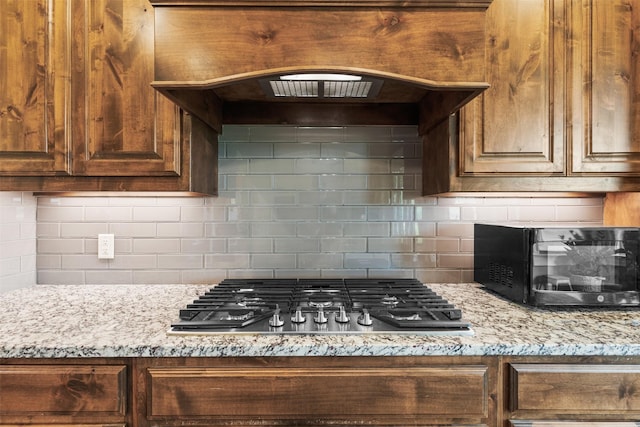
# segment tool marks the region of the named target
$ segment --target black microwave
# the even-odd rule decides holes
[[[623,227],[557,227],[536,228],[481,224],[474,224],[474,280],[488,289],[516,302],[536,306],[600,306],[607,307],[640,306],[639,266],[640,262],[640,229]]]

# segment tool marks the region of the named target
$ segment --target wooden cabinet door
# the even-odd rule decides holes
[[[564,5],[566,0],[494,0],[487,12],[486,55],[486,78],[491,87],[461,110],[459,175],[506,174],[554,174],[563,175],[565,171],[564,131],[565,127],[565,70],[564,66],[565,56]]]
[[[68,124],[70,103],[69,94],[69,65],[70,44],[68,40],[69,23],[67,18],[70,7],[69,0],[5,0],[0,2],[0,175],[28,176],[65,175],[71,171],[67,155],[70,142]]]
[[[571,164],[571,173],[589,173],[625,176],[637,176],[640,172],[640,30],[640,0],[572,0],[571,6],[572,57],[575,84],[573,91],[573,126]]]
[[[47,364],[45,365],[0,365],[0,424],[49,423],[67,424],[96,423],[108,422],[120,425],[124,424],[127,411],[127,370],[125,366]]]
[[[175,105],[158,93],[150,86],[154,73],[154,9],[147,0],[73,0],[73,72],[72,76],[74,109],[73,142],[73,174],[77,176],[138,176],[177,175],[179,171],[180,138],[178,109]]]
[[[260,419],[263,425],[286,424],[346,425],[351,424],[390,425],[414,425],[426,419],[431,422],[455,419],[457,423],[474,424],[489,417],[488,367],[480,365],[450,365],[446,366],[363,368],[247,368],[237,369],[205,367],[191,368],[152,368],[148,370],[149,386],[149,419],[153,421],[150,425],[167,425],[178,420],[182,424],[205,418],[207,425],[248,425]]]
[[[612,414],[621,419],[629,416],[636,420],[640,414],[640,396],[636,393],[637,385],[640,381],[640,367],[635,365],[577,364],[524,364],[510,364],[510,386],[509,407],[513,415],[526,419],[537,413],[554,414],[567,414],[585,416],[600,414]]]

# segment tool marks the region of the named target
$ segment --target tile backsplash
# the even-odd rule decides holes
[[[36,200],[30,193],[10,192],[0,192],[0,292],[7,291],[36,284]]]
[[[72,284],[123,283],[190,283],[215,282],[228,277],[415,277],[426,282],[459,282],[472,280],[474,221],[523,224],[583,223],[587,225],[602,225],[602,198],[441,198],[420,196],[422,146],[415,127],[357,127],[311,128],[279,126],[226,126],[219,142],[219,197],[195,198],[156,197],[40,197],[37,202],[37,283]],[[97,257],[97,234],[115,234],[115,259],[100,261]],[[13,240],[11,213],[3,221],[2,242]],[[3,254],[3,267],[13,257]]]

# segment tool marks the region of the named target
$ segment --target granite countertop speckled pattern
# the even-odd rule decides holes
[[[476,284],[429,284],[429,287],[462,309],[464,318],[472,323],[474,336],[429,336],[380,334],[335,336],[255,335],[177,336],[167,334],[171,322],[177,318],[178,310],[211,286],[205,285],[42,285],[0,294],[0,358],[113,357],[337,356],[450,355],[640,355],[640,309],[622,310],[578,310],[554,311],[526,308],[504,300],[483,290]]]

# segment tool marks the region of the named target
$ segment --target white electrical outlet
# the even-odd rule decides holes
[[[98,234],[98,259],[114,259],[114,234]]]

